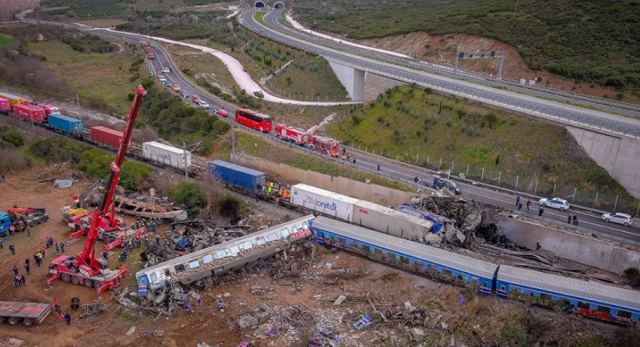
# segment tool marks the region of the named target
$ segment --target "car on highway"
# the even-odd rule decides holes
[[[433,188],[440,190],[441,189],[446,188],[457,195],[461,194],[461,191],[459,186],[454,182],[450,180],[439,177],[434,177],[433,182]]]
[[[181,88],[180,87],[177,83],[173,83],[171,86],[171,90],[176,93],[180,93],[181,92]]]
[[[205,109],[209,109],[210,107],[210,105],[206,102],[202,100],[199,102],[199,106]]]
[[[222,109],[216,109],[215,112],[215,114],[222,117],[227,118],[229,117],[229,113],[226,110]]]
[[[554,198],[547,199],[549,198],[543,198],[539,200],[539,205],[546,207],[562,210],[566,211],[567,210],[568,210],[570,206],[566,200],[560,198],[554,197]]]
[[[161,76],[157,79],[162,83],[167,83],[167,79],[165,77]]]
[[[627,214],[623,213],[612,212],[610,213],[604,213],[602,216],[602,220],[606,221],[607,222],[624,225],[628,227],[632,225],[633,221],[631,216]]]
[[[163,68],[162,71],[164,73],[169,73],[171,72],[169,68]]]
[[[189,98],[189,94],[185,93],[187,92],[182,92],[181,95],[183,98],[187,99]]]

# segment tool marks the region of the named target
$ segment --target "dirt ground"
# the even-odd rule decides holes
[[[627,329],[517,302],[479,296],[470,290],[421,277],[342,252],[335,252],[316,246],[313,252],[292,251],[273,260],[262,262],[226,276],[209,290],[197,290],[203,301],[200,305],[192,302],[194,312],[188,313],[178,308],[171,318],[154,321],[154,317],[126,309],[112,299],[112,292],[103,293],[101,297],[109,307],[108,313],[81,321],[76,319],[81,311],[70,311],[70,299],[76,295],[84,303],[91,303],[97,297],[93,290],[58,282],[51,289],[43,284],[46,267],[36,268],[32,263],[32,272],[25,287],[13,288],[10,271],[16,264],[23,270],[24,258],[30,257],[35,250],[44,247],[44,238],[51,234],[57,242],[68,238],[68,232],[61,219],[60,208],[70,203],[72,195],[81,192],[86,183],[75,184],[71,189],[55,189],[50,182],[39,184],[43,170],[36,169],[9,177],[0,186],[0,210],[5,210],[15,203],[22,206],[45,207],[51,216],[48,222],[33,229],[31,237],[20,233],[11,240],[5,239],[4,249],[0,250],[0,274],[5,280],[0,282],[0,300],[50,302],[56,297],[74,318],[70,327],[50,315],[42,325],[29,327],[0,324],[0,346],[9,345],[9,338],[22,340],[24,346],[195,346],[202,341],[213,346],[236,346],[243,340],[253,346],[308,346],[311,339],[320,339],[325,345],[364,346],[410,346],[424,340],[425,345],[475,346],[517,344],[523,333],[536,341],[571,344],[578,339],[589,341],[611,341],[617,335],[628,334]],[[123,286],[135,291],[134,273],[142,266],[137,254],[131,254],[127,263],[130,272]],[[374,323],[360,331],[353,328],[352,323],[363,313],[374,317]],[[238,319],[248,314],[259,317],[264,310],[269,310],[250,327],[240,328]],[[80,241],[67,247],[67,254],[75,254],[83,246]],[[7,248],[12,241],[16,247],[17,255],[10,255]],[[343,294],[346,298],[343,303],[334,306],[334,301]],[[222,311],[215,305],[220,298],[227,307]],[[55,250],[48,250],[45,262],[52,260]],[[109,258],[114,266],[117,252]]]
[[[0,20],[4,20],[11,19],[13,14],[22,10],[35,7],[40,3],[40,0],[2,0],[0,3]]]
[[[503,73],[503,78],[517,81],[521,79],[532,80],[541,78],[538,85],[601,97],[615,98],[618,93],[616,90],[586,83],[576,85],[573,80],[542,71],[532,71],[526,64],[516,49],[508,44],[492,39],[464,34],[431,35],[423,32],[414,32],[407,34],[374,39],[361,40],[359,43],[379,48],[386,49],[409,55],[421,60],[453,66],[456,51],[461,51],[471,53],[478,52],[499,51],[503,52],[506,58]],[[461,68],[481,73],[492,77],[496,75],[498,71],[499,60],[465,60],[460,63]]]

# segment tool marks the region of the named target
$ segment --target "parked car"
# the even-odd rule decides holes
[[[543,198],[539,200],[539,205],[546,207],[562,210],[568,210],[570,206],[566,200],[559,198],[555,197],[557,198],[553,198],[547,199],[548,198]]]
[[[605,221],[612,223],[620,224],[624,225],[628,227],[632,225],[633,221],[631,216],[627,214],[623,213],[620,213],[613,212],[609,213],[604,213],[601,218]]]
[[[458,185],[454,182],[450,180],[438,177],[434,177],[433,183],[433,187],[436,189],[440,190],[441,189],[446,188],[453,192],[457,195],[461,194],[461,191]]]
[[[215,112],[216,115],[227,118],[229,117],[229,113],[223,109],[217,109]]]

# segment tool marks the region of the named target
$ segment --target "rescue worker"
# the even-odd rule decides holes
[[[577,215],[573,215],[573,224],[574,226],[578,226],[578,220]]]
[[[0,249],[3,249],[3,245],[4,241],[2,237],[0,237]]]
[[[11,255],[15,255],[15,247],[13,243],[12,242],[9,246],[9,249],[11,253]]]
[[[65,319],[67,325],[71,325],[71,318],[72,318],[70,314],[71,313],[66,312],[64,315],[64,319]]]
[[[59,243],[56,243],[55,245],[56,251],[56,255],[60,253],[60,247]]]
[[[25,272],[28,274],[26,275],[30,275],[30,262],[28,258],[25,259],[25,263],[24,268],[25,266]]]
[[[541,205],[539,209],[538,216],[540,217],[542,216],[544,212],[544,209]]]
[[[518,207],[520,203],[520,198],[521,200],[519,193],[518,195],[517,193],[516,198],[515,206]]]
[[[12,269],[12,270],[14,274],[14,276],[17,276],[19,272],[19,270],[17,266],[15,264]]]
[[[528,199],[526,204],[527,212],[528,213],[530,213],[531,201],[532,200]]]
[[[64,253],[65,251],[65,246],[64,242],[60,242],[59,245],[60,243],[60,249],[61,253]]]

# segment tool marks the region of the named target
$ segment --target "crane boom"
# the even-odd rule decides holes
[[[94,210],[89,231],[82,251],[77,255],[78,261],[82,262],[88,265],[93,269],[97,268],[94,245],[98,235],[98,231],[101,221],[104,216],[112,215],[113,211],[109,211],[113,204],[113,199],[119,180],[122,167],[132,135],[144,92],[144,88],[140,86],[136,89],[134,97],[128,116],[121,143],[114,161],[110,166],[111,172],[106,184],[107,190],[103,195],[99,208]]]

